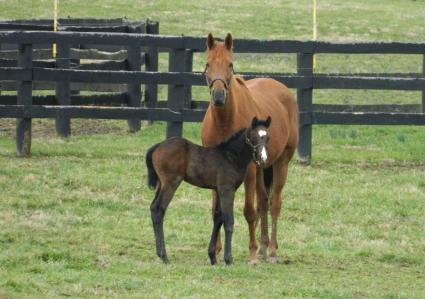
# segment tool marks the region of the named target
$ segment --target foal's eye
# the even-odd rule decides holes
[[[233,68],[233,63],[230,63],[229,66],[229,68]]]

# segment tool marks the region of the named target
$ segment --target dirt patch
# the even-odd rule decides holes
[[[87,135],[104,134],[120,132],[127,132],[128,128],[126,121],[91,119],[73,119],[71,123],[71,131],[72,135]],[[51,137],[56,136],[55,123],[54,119],[33,119],[32,124],[32,137]],[[0,136],[5,136],[14,138],[16,133],[16,119],[0,119]]]

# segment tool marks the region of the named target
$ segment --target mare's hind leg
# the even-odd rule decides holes
[[[170,182],[162,184],[156,195],[152,203],[150,208],[156,243],[156,251],[158,256],[162,259],[164,263],[168,263],[168,258],[166,253],[164,236],[163,229],[163,221],[166,210],[177,188],[181,182],[181,179]]]
[[[257,255],[261,258],[267,258],[267,249],[269,245],[268,226],[268,198],[266,188],[264,184],[264,175],[262,169],[257,169],[256,183],[257,203],[258,210],[260,219],[260,227],[261,235],[260,244],[260,248]]]
[[[281,208],[281,193],[287,179],[288,169],[288,162],[282,159],[273,165],[273,184],[271,204],[270,210],[272,221],[272,226],[269,256],[269,261],[273,263],[277,262],[277,254],[276,252],[278,247],[277,240],[277,223]]]
[[[217,260],[216,258],[217,250],[216,246],[219,241],[218,238],[220,233],[220,229],[223,223],[222,213],[221,210],[219,197],[217,196],[213,214],[213,217],[214,223],[208,250],[208,254],[212,265],[216,264]],[[221,243],[220,241],[220,245],[221,247]]]

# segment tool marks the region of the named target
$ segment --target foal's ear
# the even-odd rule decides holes
[[[213,36],[212,33],[209,33],[207,37],[207,47],[208,49],[212,49],[214,46],[215,41]]]
[[[256,116],[252,119],[251,128],[255,128],[257,126],[258,120]]]
[[[225,39],[225,46],[228,50],[232,50],[233,42],[231,33],[228,33]]]
[[[267,119],[266,118],[265,127],[268,128],[269,128],[269,127],[271,123],[271,118],[269,115]]]

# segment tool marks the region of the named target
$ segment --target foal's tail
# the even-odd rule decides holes
[[[158,146],[160,144],[157,144],[153,146],[147,151],[146,158],[145,160],[148,171],[148,178],[147,183],[149,188],[153,190],[154,189],[157,187],[158,183],[158,176],[153,166],[152,157],[154,152]]]

